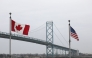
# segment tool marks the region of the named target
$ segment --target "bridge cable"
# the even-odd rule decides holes
[[[68,43],[64,37],[59,30],[54,23],[53,23],[56,28],[60,34],[66,42],[68,45]]]
[[[46,27],[44,26],[45,24],[45,22],[44,24],[36,28],[31,31],[28,32],[32,33],[38,31]],[[45,27],[42,27],[43,26]],[[41,27],[43,28],[40,28]]]
[[[53,31],[56,36],[63,45],[64,46],[65,46],[59,38],[54,31]]]
[[[29,33],[33,33],[43,29],[45,28],[45,26],[42,28],[34,31],[30,31]]]

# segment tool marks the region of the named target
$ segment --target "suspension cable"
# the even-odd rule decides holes
[[[59,30],[54,23],[53,23],[60,34],[66,42],[68,45],[68,43],[64,37]]]
[[[53,31],[56,36],[63,45],[64,46],[65,46],[61,40],[59,38],[54,31]]]
[[[40,30],[43,29],[45,26],[44,25],[45,25],[45,23],[40,26],[28,32],[32,32],[32,33]],[[42,27],[43,25],[44,27]],[[42,27],[42,28],[41,27]]]
[[[45,28],[45,26],[42,28],[38,29],[34,31],[30,31],[29,33],[33,33],[43,29]]]

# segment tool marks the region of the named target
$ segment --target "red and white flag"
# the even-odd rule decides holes
[[[20,24],[16,22],[13,20],[11,20],[12,28],[11,26],[11,31],[13,31],[24,35],[28,35],[29,30],[30,26],[31,25],[21,24]]]

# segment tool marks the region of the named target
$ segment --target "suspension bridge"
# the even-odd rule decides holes
[[[39,44],[47,46],[46,47],[46,51],[47,57],[54,57],[55,53],[54,55],[54,49],[57,49],[65,51],[63,54],[65,55],[63,56],[69,56],[69,52],[68,54],[69,50],[69,48],[68,47],[64,47],[59,45],[54,44],[53,41],[53,22],[52,21],[48,21],[47,23],[46,21],[46,41],[38,39],[39,38],[35,38],[27,36],[24,36],[20,35],[22,36],[15,34],[11,34],[11,39],[23,41],[36,43]],[[10,37],[10,33],[2,32],[0,30],[0,37],[3,38],[9,39]],[[77,56],[78,55],[78,51],[74,49],[71,49],[71,52],[72,56]]]

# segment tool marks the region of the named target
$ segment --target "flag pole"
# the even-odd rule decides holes
[[[70,20],[68,20],[69,24],[69,58],[71,58],[71,44],[70,33]]]
[[[11,24],[12,26],[11,21],[11,15],[12,13],[10,11],[9,15],[10,13],[10,37],[9,46],[9,50],[10,58],[11,58]]]

